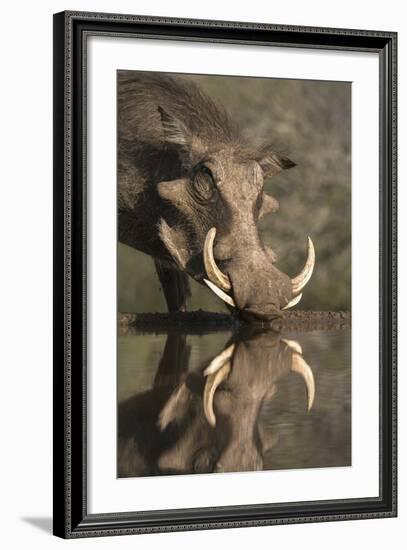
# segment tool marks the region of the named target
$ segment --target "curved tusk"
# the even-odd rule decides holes
[[[314,378],[313,373],[310,366],[306,362],[301,355],[297,353],[293,353],[292,364],[291,370],[301,375],[305,382],[307,390],[308,400],[308,411],[310,411],[313,405],[315,396],[315,382]]]
[[[216,418],[213,407],[213,401],[216,390],[221,383],[226,379],[231,369],[231,365],[230,362],[226,362],[219,370],[213,374],[210,374],[207,378],[204,390],[203,401],[204,413],[207,420],[209,424],[214,428],[216,424]]]
[[[290,308],[294,306],[300,301],[302,297],[302,293],[300,293],[300,294],[291,300],[287,305],[282,308],[282,310],[285,310]]]
[[[207,279],[203,279],[206,285],[220,298],[225,302],[231,306],[236,307],[235,303],[232,297],[227,294],[213,283]]]
[[[235,344],[231,344],[230,346],[225,349],[218,355],[212,360],[204,372],[204,376],[207,376],[213,374],[219,370],[224,364],[232,358],[235,347]]]
[[[294,295],[299,294],[309,281],[312,275],[315,264],[315,251],[313,243],[310,237],[308,235],[308,255],[307,260],[303,269],[296,277],[291,280],[292,284],[292,291]]]
[[[231,290],[231,284],[228,276],[223,273],[216,264],[213,253],[213,247],[214,241],[216,234],[216,228],[213,227],[209,230],[205,239],[203,254],[204,262],[206,273],[210,281],[211,281],[219,287],[224,290]]]

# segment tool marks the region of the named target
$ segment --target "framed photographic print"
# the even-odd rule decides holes
[[[66,538],[353,519],[391,517],[397,514],[396,376],[396,34],[391,32],[301,27],[63,11],[54,16],[54,534]]]

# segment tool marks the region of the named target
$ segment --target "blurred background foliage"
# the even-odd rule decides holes
[[[279,200],[280,210],[262,219],[260,230],[264,243],[272,247],[278,256],[277,267],[291,276],[296,275],[305,262],[307,235],[312,237],[316,250],[316,269],[298,307],[302,309],[327,310],[350,309],[351,305],[351,83],[335,82],[214,76],[188,75],[210,96],[224,106],[230,115],[253,141],[264,140],[274,145],[276,151],[285,154],[298,165],[268,180],[265,185],[266,191]],[[118,250],[118,309],[123,312],[167,311],[152,258],[119,243]],[[200,308],[213,311],[225,311],[225,307],[210,291],[191,280],[192,295],[188,307],[192,309]]]

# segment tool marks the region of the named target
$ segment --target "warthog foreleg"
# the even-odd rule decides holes
[[[188,276],[184,273],[178,270],[169,267],[158,260],[155,261],[156,270],[162,287],[169,311],[171,312],[184,311],[186,310],[186,301],[190,294],[190,290]]]

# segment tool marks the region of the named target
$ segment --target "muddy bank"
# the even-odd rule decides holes
[[[282,318],[274,321],[273,320],[272,327],[278,330],[302,331],[325,330],[336,330],[342,328],[347,328],[351,326],[351,313],[344,311],[308,311],[294,310],[296,311],[286,312]]]
[[[203,334],[211,332],[237,330],[243,325],[238,319],[228,314],[218,313],[199,310],[194,311],[171,313],[118,313],[119,331],[123,333],[137,331],[137,332],[154,333],[167,332],[172,329],[190,334]],[[351,323],[351,312],[339,311],[306,311],[296,310],[289,312],[285,312],[283,317],[263,327],[277,330],[302,331],[327,330],[335,330],[350,327]]]

